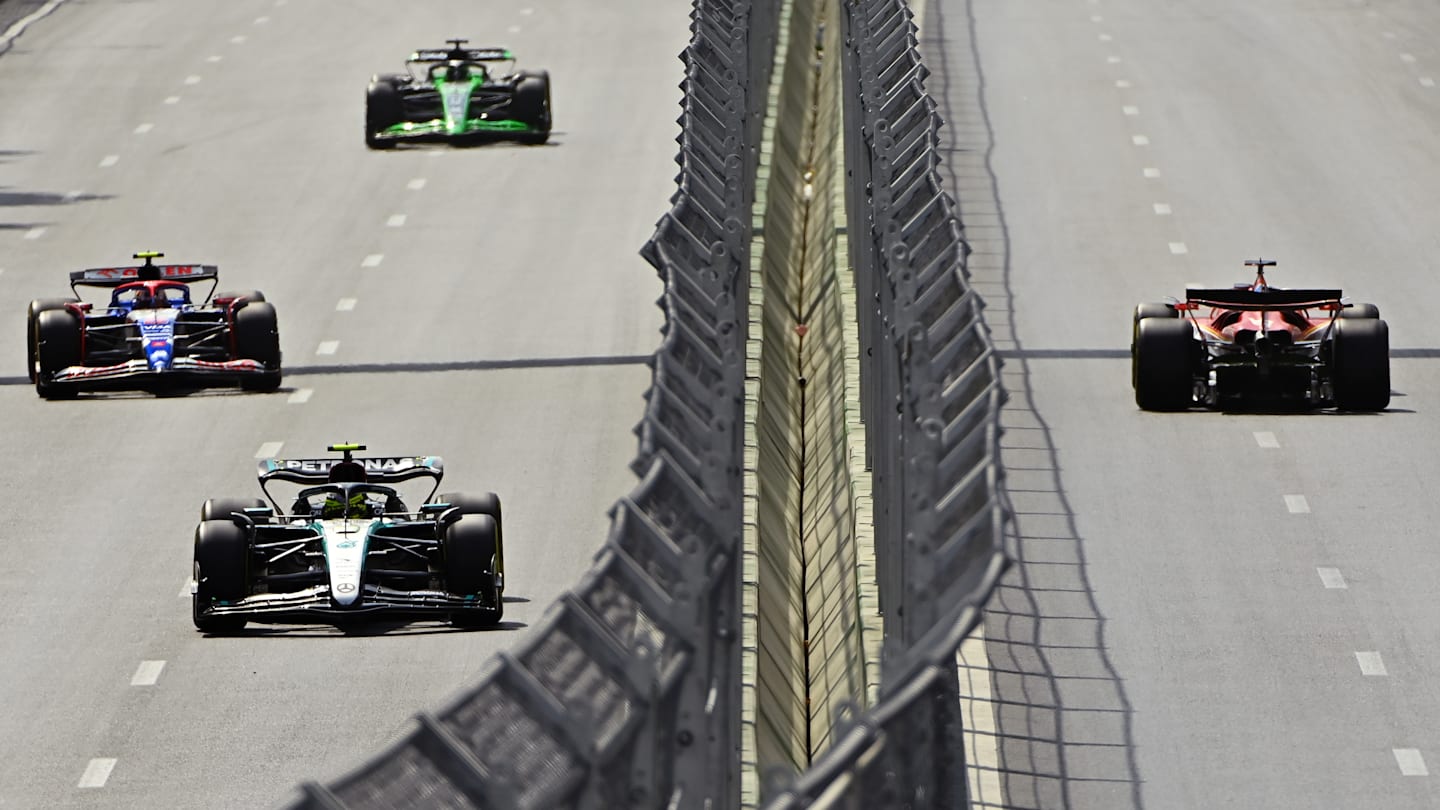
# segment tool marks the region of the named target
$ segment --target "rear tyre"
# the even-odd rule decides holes
[[[1132,359],[1136,403],[1141,409],[1153,411],[1172,411],[1188,409],[1193,403],[1192,332],[1190,324],[1182,320],[1151,317],[1139,321]]]
[[[83,361],[81,346],[81,320],[74,313],[63,309],[52,309],[38,313],[35,332],[36,350],[36,373],[35,382],[38,394],[45,399],[73,398],[78,391],[74,386],[50,382],[53,375],[64,368],[81,365]]]
[[[1384,320],[1360,318],[1337,321],[1332,351],[1332,379],[1337,409],[1354,411],[1379,411],[1387,408],[1390,400],[1390,385],[1388,343],[1388,326]]]
[[[512,105],[512,110],[515,118],[530,127],[530,131],[517,136],[520,141],[528,144],[539,145],[547,142],[551,131],[551,110],[550,81],[548,71],[522,72],[517,84]]]
[[[1338,313],[1338,317],[1342,319],[1377,319],[1380,317],[1377,305],[1366,303],[1359,304],[1354,304],[1342,310]]]
[[[236,312],[234,324],[237,359],[251,359],[260,362],[267,370],[264,374],[245,378],[240,385],[246,390],[269,392],[278,389],[282,378],[280,349],[278,335],[278,323],[274,307],[266,301],[246,306]]]
[[[248,508],[264,508],[268,505],[260,499],[226,498],[206,499],[200,511],[200,521],[205,522],[215,520],[230,521],[234,523],[235,519],[231,517],[232,513],[241,512]]]
[[[396,141],[376,138],[379,134],[403,121],[403,102],[397,85],[392,77],[381,76],[374,79],[367,89],[366,112],[366,143],[370,149],[392,149]]]
[[[1168,318],[1178,318],[1179,313],[1172,304],[1164,303],[1142,303],[1137,306],[1133,316],[1131,349],[1133,355],[1138,337],[1138,329],[1140,321],[1147,317]],[[1132,389],[1137,384],[1132,363]]]
[[[467,514],[446,528],[443,543],[445,562],[445,582],[448,593],[461,596],[478,596],[494,605],[492,610],[468,611],[452,615],[452,622],[458,626],[476,626],[497,624],[503,616],[503,594],[497,583],[499,548],[499,527],[494,518],[486,514]]]
[[[192,605],[193,622],[198,630],[212,634],[234,633],[242,629],[247,622],[244,617],[203,615],[201,611],[217,601],[236,602],[248,595],[249,578],[248,569],[248,541],[245,531],[230,520],[206,520],[197,525],[195,537],[194,565],[195,589]]]
[[[77,297],[62,298],[34,299],[29,305],[27,312],[26,340],[27,344],[27,372],[31,383],[36,382],[36,368],[37,364],[36,345],[36,322],[40,312],[59,309],[64,310],[67,303],[78,303]]]

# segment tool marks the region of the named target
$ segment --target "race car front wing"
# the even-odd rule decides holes
[[[353,605],[339,606],[330,598],[330,586],[322,585],[287,593],[253,595],[234,603],[217,603],[202,609],[201,614],[207,616],[242,616],[254,622],[320,621],[337,619],[352,616],[382,614],[396,616],[443,618],[447,615],[463,612],[486,613],[495,611],[497,606],[486,602],[477,596],[460,596],[437,590],[401,590],[377,585],[361,585],[361,598]]]

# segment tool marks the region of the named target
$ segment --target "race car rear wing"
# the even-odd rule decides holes
[[[91,268],[69,273],[71,287],[82,286],[112,288],[129,282],[151,278],[155,280],[171,280],[185,282],[218,280],[218,266],[212,265],[188,264],[184,265],[155,265]],[[148,271],[142,276],[142,270]]]
[[[331,469],[337,464],[353,463],[363,466],[368,483],[390,484],[426,477],[432,478],[438,483],[443,475],[443,460],[437,456],[422,457],[400,457],[297,459],[264,459],[259,461],[257,475],[262,485],[268,481],[283,481],[303,485],[323,484],[329,482]]]
[[[502,61],[509,61],[515,58],[507,48],[467,48],[455,50],[449,49],[421,49],[413,52],[407,61],[412,62],[442,62],[458,58],[471,62]]]
[[[1186,309],[1205,306],[1244,311],[1270,311],[1320,308],[1337,310],[1343,307],[1341,289],[1281,289],[1271,288],[1261,291],[1242,288],[1221,288],[1217,289],[1186,289]]]

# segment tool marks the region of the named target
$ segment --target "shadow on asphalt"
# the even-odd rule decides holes
[[[989,697],[972,687],[970,751],[994,750],[984,763],[970,756],[972,807],[1038,810],[1141,810],[1142,802],[1133,728],[1133,710],[1122,679],[1106,651],[1105,625],[1087,575],[1086,546],[1067,498],[1049,425],[1036,407],[1030,385],[1030,361],[1040,359],[1129,359],[1128,349],[1025,350],[1016,337],[1011,318],[1015,307],[1010,264],[1010,238],[991,158],[994,141],[985,100],[985,79],[975,31],[974,1],[962,3],[930,3],[921,36],[923,59],[940,80],[930,86],[945,89],[938,112],[947,124],[940,134],[946,161],[940,167],[957,208],[971,252],[968,262],[971,283],[986,299],[985,319],[1004,364],[1003,384],[1010,397],[1002,412],[1001,457],[1007,493],[1015,513],[1008,540],[1015,563],[998,585],[985,610],[983,628],[989,673],[973,670],[967,657],[961,678],[989,678]],[[981,711],[994,717],[993,732]]]

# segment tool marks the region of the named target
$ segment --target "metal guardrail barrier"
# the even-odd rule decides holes
[[[482,678],[436,711],[420,713],[413,732],[353,771],[328,783],[305,783],[296,810],[397,810],[401,808],[723,808],[737,805],[739,792],[739,645],[742,430],[753,170],[769,70],[773,39],[775,0],[696,0],[685,61],[677,195],[642,253],[664,280],[662,344],[656,355],[633,468],[643,480],[613,507],[611,529],[591,571],[509,652],[498,655]],[[752,31],[770,31],[771,43],[751,43]]]
[[[876,556],[885,633],[880,702],[837,734],[834,746],[792,784],[774,793],[767,808],[877,807],[958,808],[967,806],[964,752],[958,700],[956,649],[981,620],[979,610],[1008,564],[1003,537],[1009,510],[999,483],[999,411],[1003,400],[998,361],[981,316],[982,302],[967,283],[962,226],[937,171],[939,118],[923,84],[927,71],[921,63],[911,13],[904,0],[845,0],[841,13],[843,86],[848,184],[848,229],[859,311],[862,402],[873,481]]]

